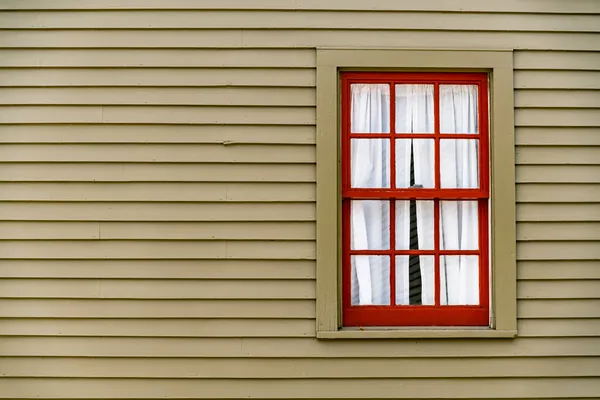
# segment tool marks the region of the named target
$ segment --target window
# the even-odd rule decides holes
[[[512,51],[399,50],[318,49],[317,55],[317,215],[316,326],[318,339],[418,338],[483,338],[514,337],[516,333],[516,254],[513,76]]]
[[[341,159],[342,163],[342,326],[489,326],[488,275],[488,218],[489,184],[487,73],[366,73],[341,73],[342,99]]]

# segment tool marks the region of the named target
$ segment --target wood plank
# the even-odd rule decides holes
[[[517,164],[550,165],[562,164],[573,165],[597,165],[600,158],[600,147],[592,146],[583,146],[579,147],[571,146],[563,146],[556,145],[552,146],[516,146],[516,160]]]
[[[134,222],[121,223],[117,222],[104,222],[100,223],[82,222],[57,223],[53,222],[0,222],[0,239],[67,239],[71,240],[82,239],[135,239],[168,240],[315,240],[315,222],[208,222],[200,223],[178,222],[173,223],[163,222],[138,223]]]
[[[580,203],[576,204],[572,203],[526,203],[517,205],[517,221],[530,221],[534,222],[539,221],[558,221],[562,222],[577,221],[600,221],[600,211],[597,203]]]
[[[17,124],[40,123],[93,123],[174,124],[232,124],[251,125],[255,124],[276,125],[315,125],[315,111],[313,107],[296,108],[250,107],[168,106],[151,107],[147,106],[0,106],[0,122]]]
[[[516,179],[518,183],[600,183],[600,165],[520,165],[516,170]]]
[[[574,126],[589,127],[595,127],[600,126],[600,113],[594,109],[515,109],[515,122],[516,126],[545,126],[570,127]]]
[[[520,89],[515,92],[515,107],[524,108],[600,108],[600,90],[538,90],[524,90]]]
[[[0,241],[0,253],[4,259],[128,259],[217,259],[221,258],[236,259],[264,259],[315,260],[315,255],[314,241],[254,241],[250,242],[222,241],[132,241],[110,240],[74,241],[48,241]]]
[[[315,319],[258,319],[254,318],[234,319],[209,319],[57,319],[6,319],[0,320],[0,336],[64,336],[139,337],[315,337]],[[0,374],[2,374],[2,369],[0,360]]]
[[[105,239],[138,239],[175,240],[207,240],[211,239],[220,240],[316,240],[315,222],[216,222],[194,223],[137,223],[101,222],[100,227],[100,238]]]
[[[48,337],[4,337],[0,355],[5,356],[111,357],[144,357],[193,358],[198,357],[241,358],[362,358],[429,358],[512,357],[516,356],[527,357],[596,356],[600,355],[600,338],[521,338],[514,340],[491,339],[483,341],[424,340],[396,341],[362,341],[348,340],[331,342],[310,338],[134,338]]]
[[[410,43],[411,48],[523,49],[544,50],[595,51],[600,50],[595,33],[478,31],[476,36],[470,31],[444,31],[443,35],[434,30],[420,31],[360,30],[307,30],[303,29],[289,30],[266,29],[243,30],[239,29],[173,30],[80,30],[75,32],[70,30],[29,31],[18,31],[0,37],[0,46],[7,48],[156,48],[267,48],[304,48],[327,47],[367,47],[377,43],[379,47],[397,47],[399,43]]]
[[[530,69],[533,70],[590,70],[595,71],[600,70],[600,55],[596,52],[563,52],[541,51],[514,51],[514,68],[520,70]]]
[[[418,30],[431,30],[508,31],[581,32],[597,32],[597,21],[594,15],[573,15],[566,18],[562,15],[542,14],[510,14],[498,13],[486,15],[483,19],[479,13],[462,12],[446,14],[443,20],[437,19],[437,15],[426,12],[408,12],[404,10],[384,13],[367,10],[361,12],[329,11],[259,11],[251,12],[235,10],[216,10],[154,11],[138,10],[134,13],[126,11],[84,12],[80,11],[26,12],[11,12],[0,13],[0,29],[150,29],[349,29]]]
[[[66,223],[44,222],[0,222],[0,239],[59,239],[96,239],[100,238],[100,231],[98,223],[88,222],[72,222]]]
[[[101,203],[83,202],[40,203],[30,202],[6,202],[0,204],[0,220],[11,221],[163,221],[167,222],[176,221],[315,221],[315,203],[229,203],[225,202],[217,203],[175,204],[161,203],[125,203],[105,202]]]
[[[600,280],[580,280],[582,281],[566,280],[562,281],[556,280],[546,280],[532,281],[520,281],[517,286],[519,299],[597,299],[600,286]]]
[[[172,183],[183,182],[315,182],[316,164],[282,164],[272,163],[268,164],[240,163],[106,163],[93,163],[89,162],[81,163],[31,163],[3,163],[0,169],[0,182],[168,182]],[[572,167],[564,173],[581,172],[586,172],[578,176],[580,181],[587,182],[584,178],[596,179],[596,175],[586,171],[576,170]],[[549,174],[543,174],[549,181],[552,169]],[[557,179],[568,174],[559,174]]]
[[[126,84],[128,79],[135,79],[135,72],[148,76],[155,74],[157,83],[147,82],[151,86],[163,85],[167,82],[184,82],[184,80],[170,81],[166,67],[175,68],[212,68],[207,70],[197,71],[186,69],[179,70],[183,78],[202,78],[202,73],[217,74],[220,70],[216,68],[233,69],[221,71],[220,77],[224,73],[230,73],[233,79],[244,72],[256,77],[256,73],[251,70],[255,68],[300,69],[316,67],[316,54],[314,50],[308,49],[158,49],[151,50],[135,49],[126,50],[110,49],[53,49],[45,48],[36,50],[6,49],[1,50],[3,66],[46,67],[38,70],[29,69],[0,71],[2,86],[21,86],[104,85],[113,86]],[[115,70],[89,69],[80,69],[75,67],[112,67],[117,69],[119,77],[114,74]],[[286,72],[277,70],[275,76],[285,76]],[[163,68],[150,71],[142,67]],[[5,60],[4,56],[12,56],[15,60]],[[49,67],[68,67],[66,68],[47,68]],[[13,85],[8,81],[15,79]],[[236,68],[245,68],[242,72]],[[299,69],[295,74],[302,73]],[[193,79],[189,84],[194,85]]]
[[[0,278],[88,278],[101,279],[105,278],[118,279],[234,279],[238,280],[249,279],[315,279],[315,262],[308,260],[225,260],[218,260],[0,260]]]
[[[261,107],[172,107],[168,106],[160,107],[108,106],[102,106],[102,119],[104,123],[147,123],[168,124],[172,123],[199,124],[239,124],[244,125],[248,124],[281,125],[315,125],[315,109],[311,107],[283,108]]]
[[[575,261],[555,260],[546,260],[544,261],[521,261],[518,266],[518,279],[522,280],[551,279],[557,279],[561,280],[566,279],[600,279],[600,261],[596,260],[579,260]]]
[[[471,32],[445,31],[443,35],[435,31],[333,31],[327,30],[299,31],[252,30],[243,32],[243,46],[257,48],[302,47],[369,47],[376,43],[378,47],[398,47],[398,43],[406,43],[409,48],[438,48],[500,49],[555,50],[594,51],[600,50],[600,45],[595,34],[577,33],[533,33],[511,32],[479,32],[475,36]],[[63,41],[47,45],[55,46],[61,43],[73,45],[80,40],[69,40],[66,36]],[[135,48],[144,44],[137,41],[131,40]],[[89,48],[100,41],[96,40],[84,46]],[[193,42],[193,35],[186,35],[189,41]],[[177,44],[183,48],[187,43]],[[44,43],[50,39],[44,37]]]
[[[101,123],[103,120],[103,106],[97,106],[67,107],[53,106],[0,106],[0,123],[18,123],[16,124],[29,123]]]
[[[350,0],[341,4],[335,1],[303,0],[291,4],[265,0],[249,3],[243,0],[226,0],[217,4],[206,0],[173,0],[168,3],[158,0],[84,0],[76,2],[69,0],[57,0],[50,3],[43,0],[30,0],[26,3],[16,0],[6,0],[0,5],[0,9],[13,10],[163,10],[212,10],[289,10],[293,11],[302,10],[357,10],[390,11],[475,12],[548,13],[571,14],[597,14],[597,4],[592,0],[581,0],[572,6],[565,5],[562,1],[554,0],[535,0],[524,3],[518,0],[508,0],[498,4],[487,4],[474,0],[461,0],[460,8],[455,4],[449,4],[443,0],[435,0],[422,4],[417,4],[409,0],[374,0],[367,8],[361,0]]]
[[[600,365],[597,359],[580,357],[537,359],[518,358],[482,359],[406,359],[402,360],[384,359],[347,360],[333,359],[312,360],[308,359],[268,359],[264,360],[250,359],[149,359],[145,360],[139,359],[47,358],[15,358],[0,359],[0,373],[7,377],[53,377],[100,378],[104,377],[121,378],[239,378],[255,379],[274,378],[423,378],[437,377],[460,378],[507,377],[558,377],[593,376]]]
[[[559,241],[594,240],[600,240],[600,222],[572,222],[564,223],[548,222],[540,223],[525,222],[517,224],[517,239],[520,241],[536,241],[540,240]]]
[[[315,144],[315,128],[311,126],[225,125],[173,125],[169,126],[153,125],[120,125],[116,124],[66,125],[44,125],[40,124],[23,126],[19,125],[0,125],[0,143],[49,143],[68,144],[86,143],[105,144],[114,143],[127,144],[141,144],[160,143],[164,144],[197,143],[228,144]]]
[[[516,189],[516,197],[518,202],[523,203],[532,202],[536,203],[545,202],[557,203],[570,202],[596,202],[600,201],[600,185],[596,184],[577,184],[573,183],[565,184],[538,184],[528,183],[526,184],[517,184]]]
[[[315,301],[311,300],[278,299],[274,300],[248,299],[239,300],[229,299],[183,300],[169,300],[165,299],[155,300],[77,299],[65,299],[47,298],[45,299],[0,299],[0,317],[5,318],[81,318],[85,320],[92,318],[106,318],[113,319],[130,318],[163,319],[228,318],[315,318]]]
[[[315,87],[315,73],[311,69],[279,67],[275,62],[266,66],[249,66],[232,64],[206,56],[201,50],[172,50],[82,50],[73,51],[67,50],[0,50],[0,67],[11,67],[6,69],[0,69],[0,86],[33,86],[46,87],[75,86],[92,87],[96,86],[127,87],[283,87]],[[239,55],[241,65],[244,59],[243,54]],[[173,69],[177,69],[177,73],[173,73]],[[292,60],[294,55],[288,55]]]
[[[229,106],[260,106],[287,107],[296,106],[303,107],[307,106],[315,107],[315,92],[314,88],[244,87],[196,88],[115,88],[79,87],[77,88],[14,88],[0,89],[0,104],[15,105],[136,105]]]
[[[146,143],[130,144],[7,144],[0,147],[0,162],[126,162],[159,163],[163,162],[172,163],[249,163],[290,163],[294,164],[315,163],[315,149],[314,145],[270,144],[266,145],[225,143],[218,144],[165,144],[161,143],[151,144]]]
[[[518,145],[563,146],[600,146],[600,128],[574,127],[517,127],[515,133],[515,143]]]
[[[428,379],[412,378],[391,380],[387,379],[325,379],[280,380],[275,379],[240,380],[232,379],[188,379],[178,380],[138,379],[119,380],[102,378],[74,379],[30,378],[27,385],[23,386],[23,380],[18,378],[5,378],[3,382],[4,395],[13,399],[17,396],[30,397],[57,398],[67,392],[74,398],[81,398],[93,392],[95,396],[107,398],[117,393],[123,398],[148,398],[176,393],[183,398],[215,398],[215,392],[221,398],[274,398],[282,393],[291,393],[302,398],[348,398],[363,399],[368,397],[375,398],[413,399],[418,398],[439,398],[445,394],[450,393],[457,397],[472,398],[495,398],[500,391],[504,396],[523,399],[544,397],[551,398],[572,396],[583,397],[593,397],[597,395],[597,378],[589,378],[505,378],[501,379],[483,378],[470,381],[466,385],[464,379]]]
[[[518,301],[518,318],[527,318],[530,320],[538,318],[558,319],[583,318],[597,319],[600,318],[600,299],[522,299]]]
[[[516,89],[586,89],[600,89],[600,72],[596,71],[561,71],[557,70],[547,71],[539,71],[515,71],[514,78],[514,84]]]
[[[315,200],[315,188],[313,183],[196,183],[189,182],[173,183],[133,183],[129,182],[111,183],[76,183],[68,182],[56,183],[0,183],[0,201],[81,201],[142,202],[146,201],[155,202],[218,202],[222,201],[247,202],[302,202]]]
[[[600,244],[596,241],[547,241],[545,242],[519,242],[517,245],[517,260],[595,260],[600,258]]]
[[[519,336],[528,337],[596,337],[600,336],[600,319],[538,319],[534,320],[520,320],[518,326]]]
[[[65,298],[74,299],[81,298],[92,299],[96,298],[109,299],[314,299],[315,294],[313,281],[305,280],[193,280],[154,280],[82,279],[8,279],[0,281],[0,287],[3,298]]]

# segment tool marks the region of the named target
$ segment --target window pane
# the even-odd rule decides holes
[[[353,200],[351,203],[351,250],[388,250],[390,247],[390,218],[389,201],[371,200]]]
[[[351,186],[354,188],[390,188],[390,143],[388,139],[351,139]]]
[[[390,88],[388,84],[351,84],[351,133],[390,133]]]
[[[396,202],[396,223],[395,227],[396,239],[396,249],[401,250],[430,250],[434,249],[434,201],[397,200]]]
[[[440,261],[440,305],[479,305],[479,260],[478,256],[441,256]]]
[[[388,256],[351,256],[352,283],[351,288],[351,305],[390,305],[390,260]]]
[[[396,139],[396,188],[403,188],[413,187],[420,188],[434,188],[434,184],[435,180],[434,175],[434,140],[430,139]]]
[[[396,305],[435,305],[434,272],[434,256],[396,256]]]
[[[468,139],[442,139],[440,142],[440,170],[441,188],[479,188],[479,162],[478,164],[479,155],[478,140]]]
[[[434,86],[421,84],[401,84],[395,86],[396,106],[396,133],[434,133]]]
[[[440,204],[440,248],[443,250],[477,250],[479,234],[478,229],[478,206],[477,201],[442,201]]]
[[[440,129],[441,133],[478,133],[478,89],[477,85],[440,85]]]

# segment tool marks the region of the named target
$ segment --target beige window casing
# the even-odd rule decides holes
[[[513,75],[513,55],[511,50],[419,50],[397,49],[317,49],[317,136],[316,140],[317,166],[317,211],[316,330],[319,339],[436,338],[510,338],[517,334],[516,259],[516,226]],[[490,214],[491,280],[490,284],[492,317],[490,327],[414,327],[382,327],[362,329],[341,327],[341,218],[340,149],[340,75],[341,71],[410,71],[485,72],[489,73],[490,97],[490,141],[491,205]]]

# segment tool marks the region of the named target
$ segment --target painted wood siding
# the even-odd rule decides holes
[[[600,2],[593,0],[414,1],[248,0],[0,0],[0,393],[0,398],[179,398],[356,398],[535,399],[599,398],[600,386]],[[315,332],[315,47],[483,48],[515,49],[518,258],[518,338],[514,340],[416,340],[318,341]]]

